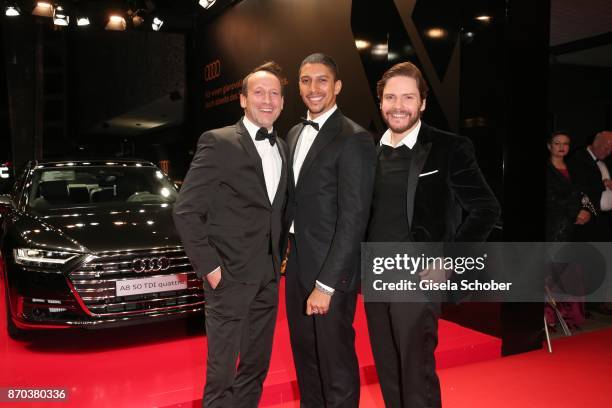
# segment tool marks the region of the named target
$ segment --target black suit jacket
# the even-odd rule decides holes
[[[316,280],[337,290],[347,291],[356,289],[360,272],[360,244],[364,237],[369,215],[376,163],[376,151],[372,136],[363,128],[336,110],[324,123],[310,149],[301,168],[297,186],[294,182],[293,165],[297,142],[304,125],[298,124],[289,131],[287,138],[289,149],[289,193],[285,218],[285,227],[287,232],[293,220],[295,223],[295,238],[297,255],[300,273],[300,283],[307,289],[313,289]]]
[[[584,193],[588,196],[592,203],[599,212],[601,196],[605,189],[599,168],[596,162],[585,147],[574,152],[568,161],[568,168],[574,184]]]
[[[595,208],[598,215],[592,217],[590,221],[583,225],[577,225],[574,227],[575,233],[574,239],[578,241],[609,241],[612,236],[612,230],[609,224],[609,214],[600,210],[601,195],[605,188],[599,168],[596,162],[585,147],[574,152],[568,161],[568,168],[573,182],[577,188],[587,195]]]
[[[273,203],[269,202],[266,188],[261,159],[252,140],[241,119],[236,125],[205,132],[199,139],[198,147],[174,207],[174,220],[187,254],[197,274],[201,277],[221,266],[224,278],[242,282],[259,282],[266,270],[258,262],[271,253],[277,278],[280,272],[280,243],[282,211],[286,200],[287,172],[286,144],[277,138],[278,147],[282,160],[282,169],[280,181]]]
[[[437,129],[421,122],[421,126],[413,152],[407,187],[407,214],[412,242],[485,242],[500,214],[500,205],[485,180],[478,166],[471,141],[464,137]],[[463,209],[467,212],[466,217],[462,216]]]

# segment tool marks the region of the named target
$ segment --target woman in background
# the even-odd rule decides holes
[[[547,145],[549,152],[549,159],[547,165],[546,210],[546,242],[572,242],[573,238],[575,225],[582,225],[588,223],[595,211],[588,197],[581,192],[572,182],[571,175],[565,162],[565,158],[570,150],[570,138],[566,132],[553,132],[548,140]],[[571,327],[579,327],[584,321],[585,316],[583,300],[576,302],[555,302],[556,306],[566,323]],[[553,307],[548,302],[545,310],[547,323],[554,326],[557,321]]]

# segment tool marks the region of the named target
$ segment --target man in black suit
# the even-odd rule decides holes
[[[486,182],[476,162],[470,139],[433,128],[419,120],[426,106],[427,85],[419,69],[408,61],[391,67],[377,84],[381,113],[389,128],[382,137],[379,149],[371,218],[369,223],[367,242],[424,242],[485,241],[500,213],[499,204]],[[437,344],[437,327],[440,305],[433,302],[416,303],[402,302],[366,302],[365,306],[372,349],[386,407],[439,407],[441,403],[439,382],[435,369],[434,351]],[[423,270],[420,275],[422,280],[446,281],[445,270]],[[462,221],[462,210],[468,213]]]
[[[336,107],[336,97],[341,89],[337,66],[333,59],[323,54],[312,54],[304,59],[299,69],[299,88],[302,99],[308,109],[307,118],[290,130],[286,139],[290,149],[289,194],[285,219],[288,230],[290,251],[286,271],[286,303],[291,342],[303,407],[357,407],[359,402],[359,370],[354,344],[353,323],[360,269],[359,262],[360,243],[364,237],[370,206],[375,166],[375,148],[371,134],[346,117]]]
[[[278,283],[280,271],[280,242],[282,213],[286,199],[286,148],[283,141],[275,136],[273,125],[282,110],[283,102],[280,67],[274,63],[268,63],[256,68],[244,78],[240,98],[244,116],[234,125],[205,132],[199,139],[198,147],[174,208],[174,219],[188,256],[198,276],[203,277],[206,302],[206,331],[208,338],[208,352],[206,382],[203,400],[203,407],[257,407],[261,396],[262,386],[269,366],[278,300]]]
[[[610,170],[604,161],[610,154],[612,150],[612,131],[602,131],[597,134],[591,144],[585,148],[579,149],[573,154],[568,163],[569,170],[573,183],[587,195],[597,210],[597,215],[588,223],[576,227],[576,241],[599,241],[603,242],[612,240],[612,230],[609,212],[612,207],[612,182],[610,178]]]

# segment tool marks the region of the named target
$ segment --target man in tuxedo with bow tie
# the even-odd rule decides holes
[[[585,148],[579,149],[573,153],[568,163],[570,173],[573,183],[587,195],[597,210],[597,214],[590,222],[576,227],[575,237],[576,241],[599,241],[603,242],[612,240],[612,226],[610,222],[610,210],[612,210],[612,181],[610,177],[610,168],[606,165],[605,160],[612,151],[612,131],[601,131],[596,134],[592,143]]]
[[[291,343],[300,391],[302,407],[357,407],[359,402],[359,370],[355,351],[353,322],[360,271],[360,243],[364,237],[369,212],[375,166],[375,148],[371,134],[343,115],[336,106],[336,98],[342,87],[336,63],[328,55],[312,54],[304,59],[299,70],[299,88],[301,97],[308,109],[307,117],[289,131],[287,138],[289,149],[289,194],[284,224],[289,232],[289,252],[286,271],[286,304]]]
[[[389,128],[380,141],[371,216],[367,236],[367,242],[449,242],[456,241],[479,242],[485,241],[499,216],[500,210],[498,202],[487,184],[477,164],[472,144],[469,139],[433,128],[421,121],[421,114],[425,110],[428,87],[420,70],[408,61],[395,65],[385,72],[377,85],[381,114]],[[439,407],[441,403],[439,382],[435,369],[434,351],[437,344],[437,323],[440,310],[440,303],[378,302],[365,302],[371,345],[386,407],[423,408]],[[432,269],[419,272],[423,280],[446,281],[445,271]],[[462,219],[462,210],[468,214]]]
[[[239,100],[245,115],[234,125],[205,132],[199,139],[197,150],[174,207],[174,221],[195,272],[204,279],[206,330],[208,341],[207,369],[203,403],[205,408],[257,407],[261,396],[263,382],[268,371],[278,303],[278,283],[280,275],[280,251],[281,217],[286,199],[287,167],[286,148],[284,142],[276,137],[272,127],[284,106],[279,65],[270,62],[256,68],[244,78]]]

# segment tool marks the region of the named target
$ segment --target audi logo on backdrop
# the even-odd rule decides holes
[[[220,77],[221,73],[221,63],[219,59],[217,59],[210,63],[206,65],[205,64],[204,73],[204,77],[205,81],[210,81],[219,77]]]
[[[170,267],[170,260],[165,257],[160,257],[158,258],[149,258],[135,259],[132,263],[132,270],[135,272],[154,272],[166,270]]]

